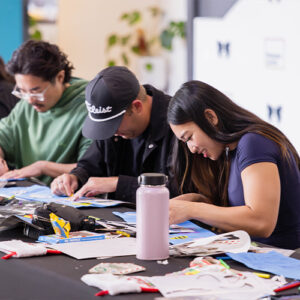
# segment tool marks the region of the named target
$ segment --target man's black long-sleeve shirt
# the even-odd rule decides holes
[[[108,195],[109,199],[115,199],[132,202],[135,202],[138,185],[138,176],[143,173],[153,172],[166,174],[169,178],[169,182],[171,182],[171,174],[170,170],[171,154],[175,137],[167,121],[167,109],[171,97],[149,85],[144,85],[148,95],[152,96],[152,107],[150,121],[149,125],[142,135],[132,140],[123,139],[119,137],[114,136],[106,140],[95,140],[78,163],[76,168],[70,172],[77,176],[81,185],[85,184],[89,177],[105,177],[118,176],[118,184],[115,192]],[[175,196],[171,188],[171,196]]]

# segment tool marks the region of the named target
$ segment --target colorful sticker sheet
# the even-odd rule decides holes
[[[199,238],[200,238],[208,237],[216,235],[214,233],[208,230],[201,227],[190,221],[189,221],[184,222],[179,224],[171,225],[169,231],[170,235],[169,238],[169,242],[171,245],[175,245],[185,243],[193,240]],[[136,212],[112,212],[117,216],[118,216],[124,220],[126,222],[131,225],[135,225],[136,223]]]

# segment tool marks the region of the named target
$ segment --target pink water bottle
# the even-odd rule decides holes
[[[148,260],[157,260],[169,258],[169,191],[166,187],[167,176],[159,173],[145,173],[138,177],[140,186],[137,190],[136,199],[137,221],[137,234],[136,238],[137,246],[137,253],[136,257],[139,259]]]

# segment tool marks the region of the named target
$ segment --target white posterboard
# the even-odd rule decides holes
[[[203,81],[220,90],[241,106],[253,112],[263,119],[274,125],[286,134],[299,152],[300,148],[300,134],[298,134],[300,105],[300,0],[239,0],[227,13],[223,18],[210,18],[198,17],[194,19],[194,79]]]

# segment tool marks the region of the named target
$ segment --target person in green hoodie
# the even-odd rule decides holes
[[[70,77],[73,67],[63,52],[55,45],[42,41],[29,40],[21,45],[13,54],[7,65],[8,71],[15,76],[16,85],[12,93],[21,99],[9,115],[0,121],[0,178],[6,178],[37,177],[48,185],[53,177],[70,172],[76,165],[76,163],[90,145],[92,140],[84,138],[81,132],[83,123],[87,115],[87,111],[85,107],[85,88],[88,82],[78,78]]]

